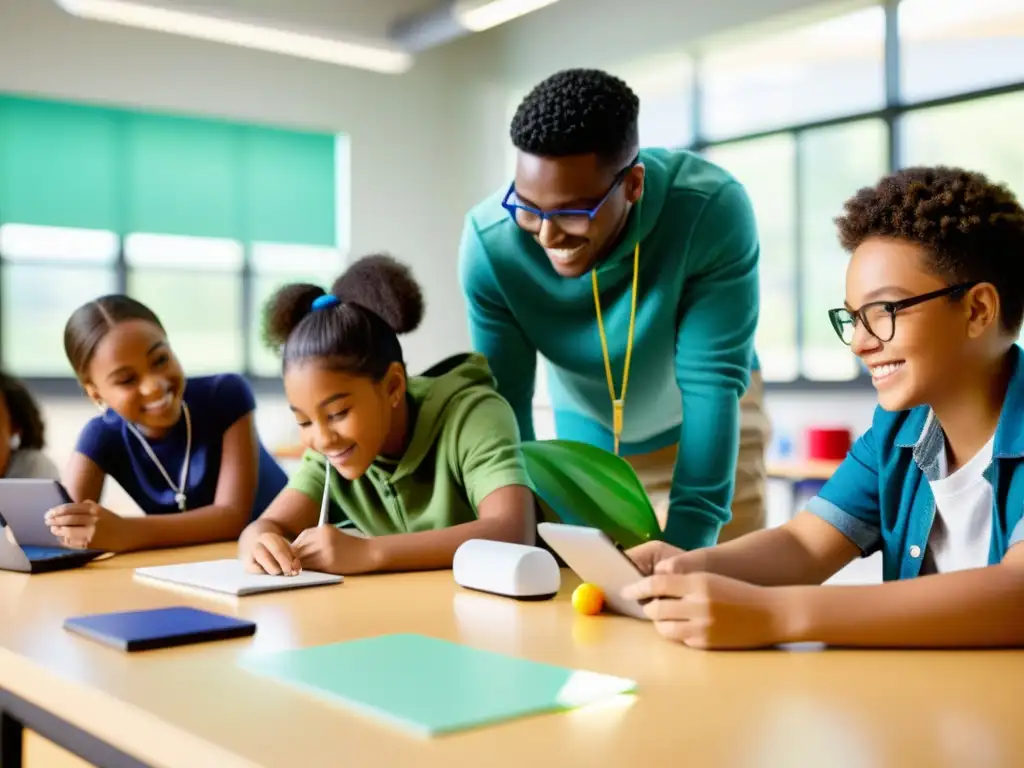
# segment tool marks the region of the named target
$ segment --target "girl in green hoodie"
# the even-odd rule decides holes
[[[261,517],[242,531],[238,555],[250,571],[294,575],[302,569],[349,574],[366,572],[448,568],[460,543],[479,538],[533,544],[536,511],[520,449],[518,428],[510,405],[499,395],[484,357],[470,354],[447,359],[419,376],[409,378],[397,334],[414,331],[423,316],[423,294],[408,269],[386,256],[370,256],[353,263],[328,292],[308,284],[286,285],[269,303],[265,320],[266,340],[281,351],[285,392],[307,450],[289,484]]]

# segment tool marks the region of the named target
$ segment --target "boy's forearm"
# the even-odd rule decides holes
[[[783,526],[757,531],[723,544],[685,553],[685,571],[715,573],[752,584],[763,586],[819,585],[830,576],[791,532]]]
[[[785,593],[780,601],[786,614],[785,642],[821,642],[832,646],[938,648],[997,647],[1024,647],[1024,621],[1021,617],[1021,607],[1024,603],[1024,568],[1003,564],[989,567],[922,577],[877,585],[780,588]]]

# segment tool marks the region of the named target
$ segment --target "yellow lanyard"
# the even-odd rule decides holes
[[[623,428],[623,411],[628,382],[633,343],[636,309],[639,262],[639,242],[637,242],[634,251],[634,261],[630,318],[622,385],[621,397],[616,396],[606,336],[603,323],[596,266],[592,271],[592,282],[598,327],[602,348],[605,369],[613,411],[614,452],[618,456],[621,432]]]

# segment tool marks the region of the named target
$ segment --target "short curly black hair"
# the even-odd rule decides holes
[[[20,436],[20,448],[27,450],[42,450],[45,446],[45,427],[39,407],[32,395],[22,381],[0,371],[0,404],[6,405],[10,418],[12,432]]]
[[[603,71],[594,69],[569,69],[556,73],[535,86],[518,107],[511,124],[510,134],[514,146],[522,152],[543,157],[558,157],[592,154],[611,166],[621,166],[630,161],[638,149],[639,98],[624,81]]]
[[[990,181],[985,175],[955,167],[937,166],[906,168],[886,176],[874,186],[863,188],[845,203],[843,214],[835,220],[842,247],[851,252],[867,239],[874,237],[896,238],[922,246],[928,254],[932,268],[952,284],[963,282],[987,282],[995,287],[1000,297],[1002,324],[1008,333],[1017,334],[1024,320],[1024,209],[1007,186]]]

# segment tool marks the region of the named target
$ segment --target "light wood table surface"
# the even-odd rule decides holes
[[[82,570],[33,576],[0,572],[0,686],[149,765],[191,768],[358,766],[511,766],[698,766],[706,768],[945,766],[1020,766],[1024,750],[1019,687],[1024,675],[1024,652],[860,652],[809,648],[738,653],[693,651],[661,640],[647,623],[619,617],[574,615],[567,598],[577,582],[567,572],[560,595],[554,601],[522,603],[465,591],[445,572],[348,578],[343,585],[242,598],[235,603],[200,598],[133,582],[134,566],[234,556],[234,545],[216,546],[115,557]],[[253,677],[234,663],[243,656],[394,632],[417,632],[537,660],[633,678],[638,681],[638,695],[575,711],[539,716],[429,740],[420,739],[269,680]],[[64,618],[85,613],[188,604],[256,620],[255,637],[129,655],[63,631]]]
[[[830,460],[819,460],[810,459],[805,460],[774,462],[768,462],[766,469],[769,478],[797,481],[815,480],[826,481],[832,476],[842,461]]]

